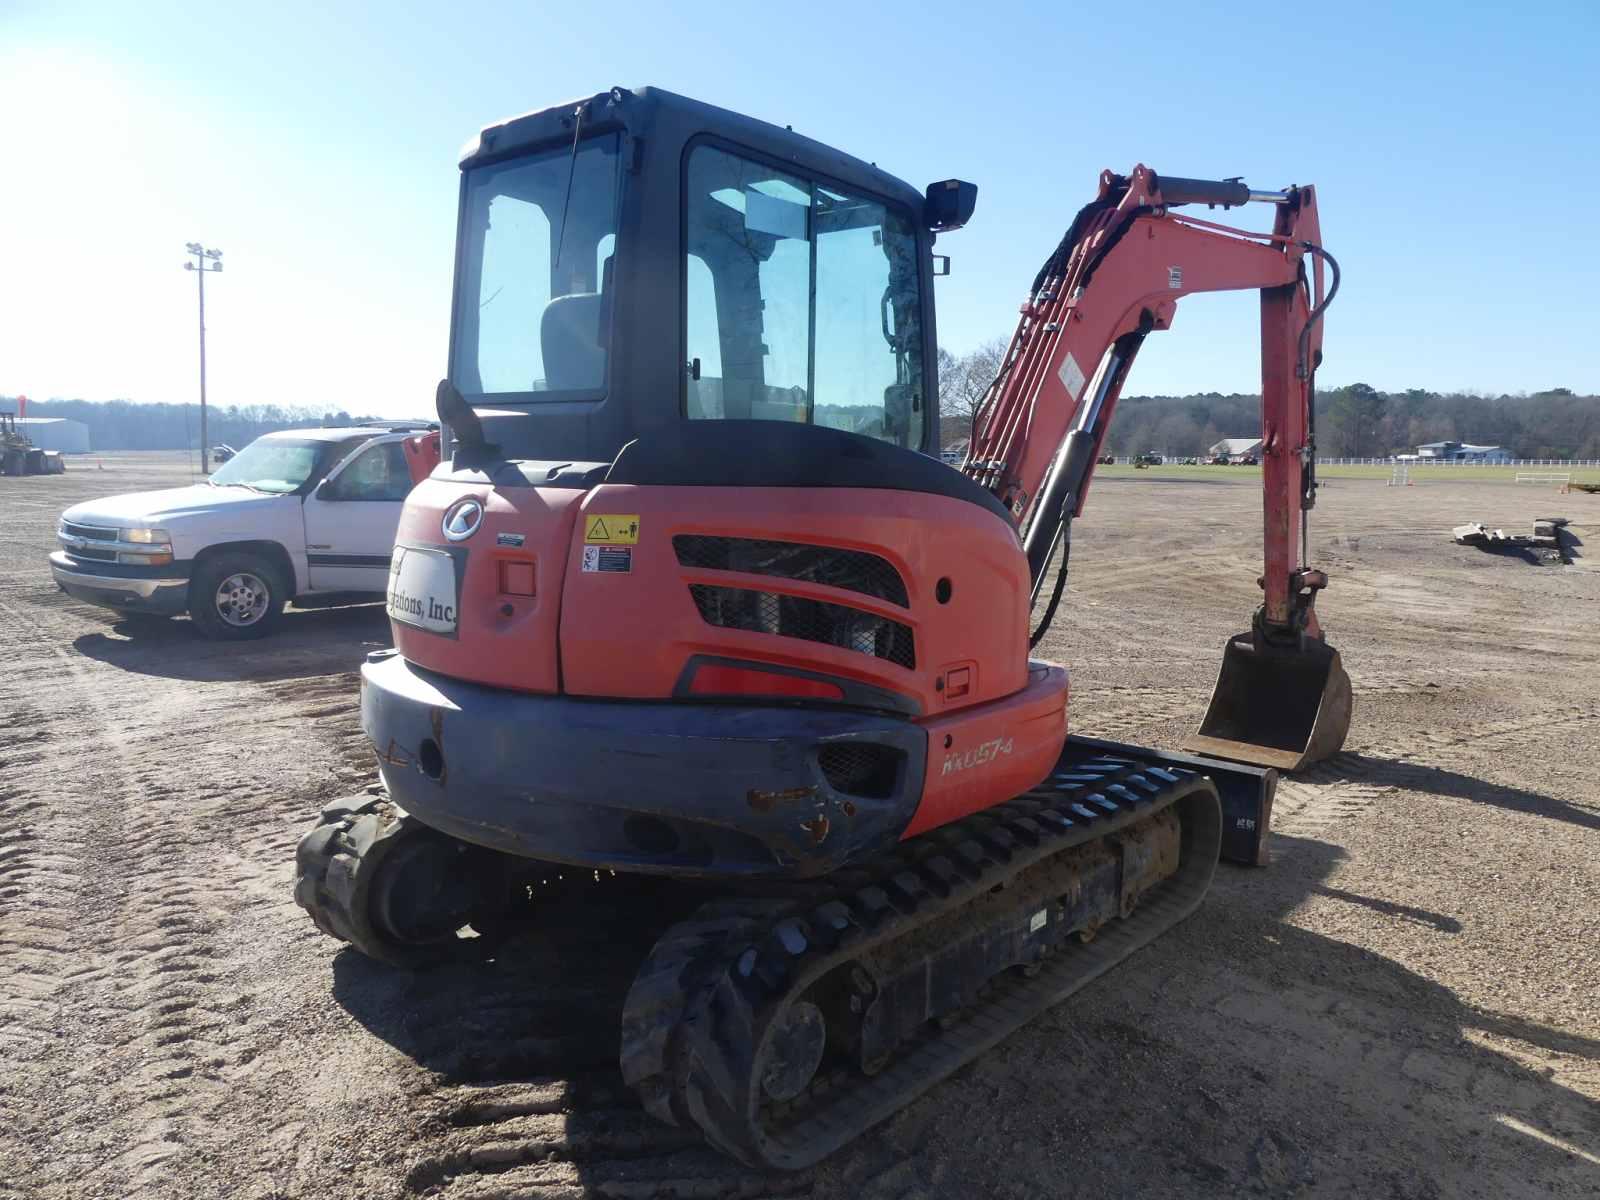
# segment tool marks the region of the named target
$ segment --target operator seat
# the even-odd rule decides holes
[[[601,342],[601,325],[603,298],[601,293],[574,293],[552,298],[543,310],[540,333],[546,386],[551,390],[590,390],[604,387],[606,349]]]
[[[605,370],[614,295],[612,287],[615,258],[613,254],[604,260],[599,292],[595,293],[577,292],[551,298],[541,317],[541,343],[546,387],[551,390],[595,390],[605,387]]]

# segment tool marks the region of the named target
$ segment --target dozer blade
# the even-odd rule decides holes
[[[1250,632],[1230,638],[1208,710],[1198,732],[1183,744],[1186,751],[1288,771],[1328,758],[1341,748],[1350,726],[1353,692],[1337,651],[1323,642],[1307,639],[1302,650],[1259,644]]]

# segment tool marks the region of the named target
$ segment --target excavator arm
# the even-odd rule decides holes
[[[996,493],[1022,527],[1036,602],[1055,558],[1062,563],[1034,640],[1047,628],[1064,585],[1072,519],[1082,511],[1090,478],[1125,379],[1146,335],[1169,327],[1180,298],[1191,293],[1255,289],[1261,296],[1264,596],[1250,632],[1230,641],[1212,707],[1191,749],[1288,769],[1331,753],[1342,743],[1349,717],[1349,683],[1317,623],[1313,602],[1327,577],[1305,565],[1305,515],[1315,502],[1314,375],[1321,358],[1322,315],[1337,289],[1337,266],[1321,247],[1314,188],[1258,192],[1240,182],[1163,178],[1140,164],[1127,177],[1103,172],[1098,199],[1085,206],[1034,280],[1001,367],[977,414],[964,473]],[[1272,233],[1250,232],[1175,210],[1188,205],[1228,208],[1253,202],[1270,204],[1276,210]],[[1289,689],[1318,693],[1290,705]]]

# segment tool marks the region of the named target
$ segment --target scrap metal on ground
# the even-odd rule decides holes
[[[1534,520],[1532,535],[1508,534],[1502,529],[1489,527],[1477,521],[1455,527],[1451,532],[1456,544],[1477,546],[1489,552],[1515,554],[1531,562],[1558,562],[1569,566],[1573,561],[1571,550],[1572,535],[1566,531],[1570,521],[1563,517],[1541,517]]]

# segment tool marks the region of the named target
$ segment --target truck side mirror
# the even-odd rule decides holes
[[[959,229],[969,221],[976,206],[977,184],[955,179],[950,179],[929,185],[925,192],[924,218],[927,227],[936,233]]]

